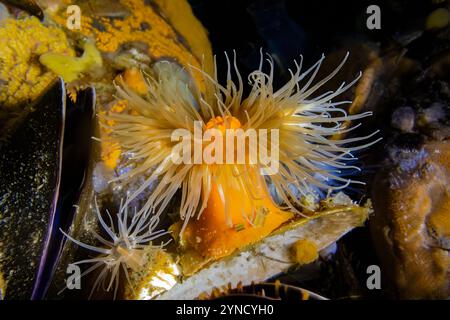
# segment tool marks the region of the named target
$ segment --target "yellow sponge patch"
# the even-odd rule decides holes
[[[310,263],[314,261],[318,258],[318,248],[316,244],[312,241],[306,239],[302,239],[295,242],[292,248],[293,257],[292,257],[295,262],[301,265]]]
[[[41,55],[39,59],[42,64],[60,76],[67,82],[71,82],[76,80],[81,77],[82,74],[88,72],[93,69],[102,66],[102,56],[93,43],[87,42],[84,46],[84,54],[80,57],[71,57],[56,53],[48,53]]]

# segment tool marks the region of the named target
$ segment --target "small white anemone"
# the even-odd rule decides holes
[[[96,232],[92,230],[90,232],[103,246],[100,247],[87,244],[73,238],[61,230],[62,233],[70,240],[79,246],[99,254],[97,257],[83,260],[72,263],[72,265],[93,264],[78,277],[78,280],[82,277],[101,267],[104,267],[99,273],[92,287],[90,299],[94,291],[100,288],[108,292],[114,287],[114,299],[116,296],[120,281],[120,274],[122,269],[132,291],[133,289],[128,272],[130,268],[133,272],[138,272],[151,262],[155,253],[168,243],[167,242],[159,245],[152,245],[152,241],[169,232],[162,230],[154,231],[159,222],[158,217],[149,214],[149,212],[140,210],[139,212],[135,209],[130,219],[129,217],[128,206],[121,201],[120,210],[114,218],[106,209],[106,215],[110,223],[105,222],[102,216],[96,200],[95,201],[95,211],[100,225],[110,239],[109,241]]]

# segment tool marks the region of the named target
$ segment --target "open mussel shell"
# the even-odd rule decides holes
[[[43,298],[59,256],[63,240],[58,231],[61,228],[67,230],[71,224],[72,208],[83,181],[83,167],[87,160],[88,154],[82,150],[75,157],[70,151],[70,146],[80,145],[78,139],[85,139],[88,134],[90,142],[89,126],[83,128],[88,132],[75,137],[76,127],[82,128],[79,123],[91,123],[93,112],[92,106],[94,100],[93,91],[89,90],[80,96],[78,106],[70,106],[70,114],[74,114],[73,121],[67,121],[66,106],[66,94],[63,81],[59,79],[34,105],[21,124],[5,138],[0,147],[0,221],[0,288],[4,299],[39,299]],[[77,166],[62,169],[69,157]]]
[[[44,268],[44,279],[41,283],[38,293],[35,297],[40,299],[45,298],[60,259],[65,244],[67,239],[63,235],[60,230],[67,232],[71,227],[77,210],[77,204],[86,181],[87,169],[91,154],[92,136],[94,123],[95,107],[95,92],[92,87],[77,93],[76,103],[69,99],[67,101],[67,108],[65,126],[60,189],[56,211],[56,221],[51,231],[52,235],[49,250],[51,254]]]
[[[250,300],[288,300],[292,301],[305,300],[328,300],[328,299],[320,295],[305,289],[298,287],[277,282],[275,283],[263,283],[240,287],[228,291],[222,295],[220,295],[214,299],[223,300],[241,299]]]
[[[97,240],[91,235],[90,228],[98,231],[97,216],[93,209],[95,198],[95,194],[92,177],[94,168],[99,156],[99,144],[94,142],[92,137],[98,136],[96,121],[93,119],[89,124],[89,128],[81,126],[82,132],[85,136],[82,143],[73,144],[78,147],[72,151],[79,153],[79,147],[85,146],[87,154],[83,159],[83,174],[75,173],[68,169],[66,173],[83,178],[82,183],[76,193],[76,198],[67,201],[66,211],[70,212],[70,218],[61,230],[80,241],[95,245]],[[68,271],[73,262],[81,260],[86,258],[86,251],[82,249],[71,241],[67,241],[67,239],[60,230],[54,229],[62,239],[58,253],[58,258],[54,265],[53,276],[49,281],[45,296],[46,299],[73,299],[88,298],[90,291],[88,287],[83,285],[75,290],[71,290],[67,286],[67,282],[70,275]],[[67,168],[76,165],[77,159],[72,159],[68,161]],[[89,100],[92,104],[93,115],[95,116],[94,96],[93,94]],[[76,204],[70,208],[68,207],[71,203]],[[90,104],[86,103],[86,107]]]

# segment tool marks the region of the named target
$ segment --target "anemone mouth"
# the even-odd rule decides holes
[[[186,222],[193,217],[199,217],[205,208],[218,171],[223,171],[229,184],[241,188],[245,196],[253,197],[257,187],[246,174],[254,170],[261,172],[268,169],[268,164],[260,161],[237,164],[212,165],[205,163],[173,163],[170,156],[177,143],[172,138],[173,131],[181,129],[191,133],[195,132],[195,123],[200,123],[203,129],[213,127],[221,131],[228,128],[248,130],[279,130],[278,171],[267,177],[266,182],[274,187],[276,195],[284,206],[295,212],[300,213],[296,208],[303,206],[301,197],[313,195],[315,189],[330,191],[340,190],[351,184],[360,182],[342,177],[341,171],[359,168],[348,164],[356,159],[354,152],[368,147],[378,141],[372,139],[377,132],[367,136],[335,140],[333,136],[350,132],[359,126],[348,127],[348,122],[371,116],[371,112],[349,115],[341,106],[352,102],[333,100],[351,87],[360,79],[361,73],[350,83],[342,83],[336,90],[323,93],[314,97],[315,93],[339,72],[348,58],[348,54],[332,73],[313,84],[325,57],[321,57],[312,67],[302,73],[302,56],[299,63],[295,62],[296,72],[290,71],[292,79],[276,91],[273,86],[274,68],[270,55],[266,61],[270,67],[269,73],[262,72],[264,57],[261,52],[260,67],[248,76],[250,94],[243,98],[244,83],[236,64],[236,53],[232,62],[227,55],[228,68],[226,85],[222,86],[217,80],[217,71],[212,77],[201,69],[191,66],[191,72],[198,72],[203,78],[206,90],[202,93],[182,80],[182,70],[169,63],[159,64],[157,76],[146,75],[147,94],[142,96],[133,91],[122,80],[117,87],[118,96],[128,102],[128,111],[121,113],[110,113],[102,118],[111,124],[106,126],[110,133],[109,137],[118,144],[123,152],[133,155],[125,161],[133,169],[115,178],[116,182],[125,184],[130,178],[143,175],[147,177],[142,185],[128,197],[130,201],[155,184],[143,209],[150,210],[157,216],[161,215],[172,197],[181,188],[180,218]],[[232,72],[238,81],[232,81]]]

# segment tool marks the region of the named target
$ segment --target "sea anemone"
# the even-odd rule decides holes
[[[368,136],[336,140],[331,136],[348,132],[356,127],[346,127],[346,121],[359,119],[370,116],[370,112],[350,116],[340,106],[352,101],[331,101],[353,86],[360,76],[348,84],[342,83],[336,91],[328,91],[313,98],[314,93],[338,73],[347,59],[348,54],[337,68],[325,78],[313,84],[325,56],[302,74],[302,59],[296,65],[296,71],[291,73],[291,80],[275,92],[273,85],[274,69],[271,58],[267,59],[270,68],[269,73],[263,72],[263,53],[258,69],[249,75],[248,80],[251,89],[247,98],[243,98],[244,84],[236,64],[236,54],[233,60],[233,68],[227,56],[228,70],[226,86],[219,84],[216,74],[212,77],[202,70],[194,67],[190,68],[191,73],[200,73],[206,85],[206,92],[201,92],[187,82],[183,70],[168,62],[158,64],[155,74],[146,76],[147,95],[142,96],[132,91],[122,80],[117,87],[119,97],[129,102],[129,112],[111,113],[102,117],[112,125],[107,126],[111,137],[127,155],[126,165],[132,169],[116,178],[117,182],[125,184],[132,176],[145,175],[146,181],[134,192],[129,195],[130,201],[147,189],[152,188],[145,209],[151,209],[157,217],[162,213],[179,188],[182,189],[180,215],[183,222],[181,233],[186,229],[189,219],[195,216],[199,218],[206,210],[224,211],[227,226],[236,227],[235,215],[243,216],[246,224],[254,225],[268,209],[274,210],[268,199],[267,182],[275,187],[276,193],[290,212],[300,213],[299,209],[303,204],[298,194],[311,195],[313,189],[338,190],[357,182],[341,176],[341,170],[352,168],[347,162],[355,160],[353,152],[369,146],[377,141],[350,146],[348,145],[370,139],[376,132]],[[233,130],[265,129],[279,134],[276,145],[279,149],[278,171],[269,175],[261,174],[270,167],[259,158],[253,160],[249,155],[251,146],[245,149],[245,163],[206,163],[199,160],[194,151],[188,155],[194,160],[190,163],[173,163],[173,150],[179,150],[183,141],[173,141],[173,132],[179,128],[192,133],[190,143],[193,147],[198,142],[204,147],[213,144],[211,139],[196,140],[194,131],[199,122],[202,130],[214,128],[223,133],[226,129]],[[265,154],[270,154],[270,147],[259,144]],[[237,84],[232,81],[232,70],[234,70]],[[235,149],[232,153],[235,158],[239,150]],[[217,203],[224,209],[218,210]],[[212,205],[211,199],[217,201]]]
[[[167,233],[164,230],[154,231],[159,221],[157,217],[151,216],[146,212],[135,210],[130,219],[128,209],[122,200],[119,211],[116,216],[111,216],[108,210],[106,210],[106,216],[109,221],[109,225],[104,221],[96,200],[95,201],[95,210],[98,221],[103,230],[110,239],[110,241],[91,229],[92,234],[103,246],[99,247],[84,243],[75,239],[62,231],[61,232],[70,240],[81,247],[99,254],[97,257],[83,260],[72,263],[72,265],[93,264],[78,277],[80,278],[88,274],[101,267],[103,267],[99,273],[92,287],[90,298],[96,289],[102,288],[108,292],[114,287],[114,297],[116,297],[120,281],[120,273],[123,271],[131,289],[133,289],[128,272],[129,269],[135,272],[150,268],[157,254],[165,244],[156,245],[152,245],[152,241]]]

